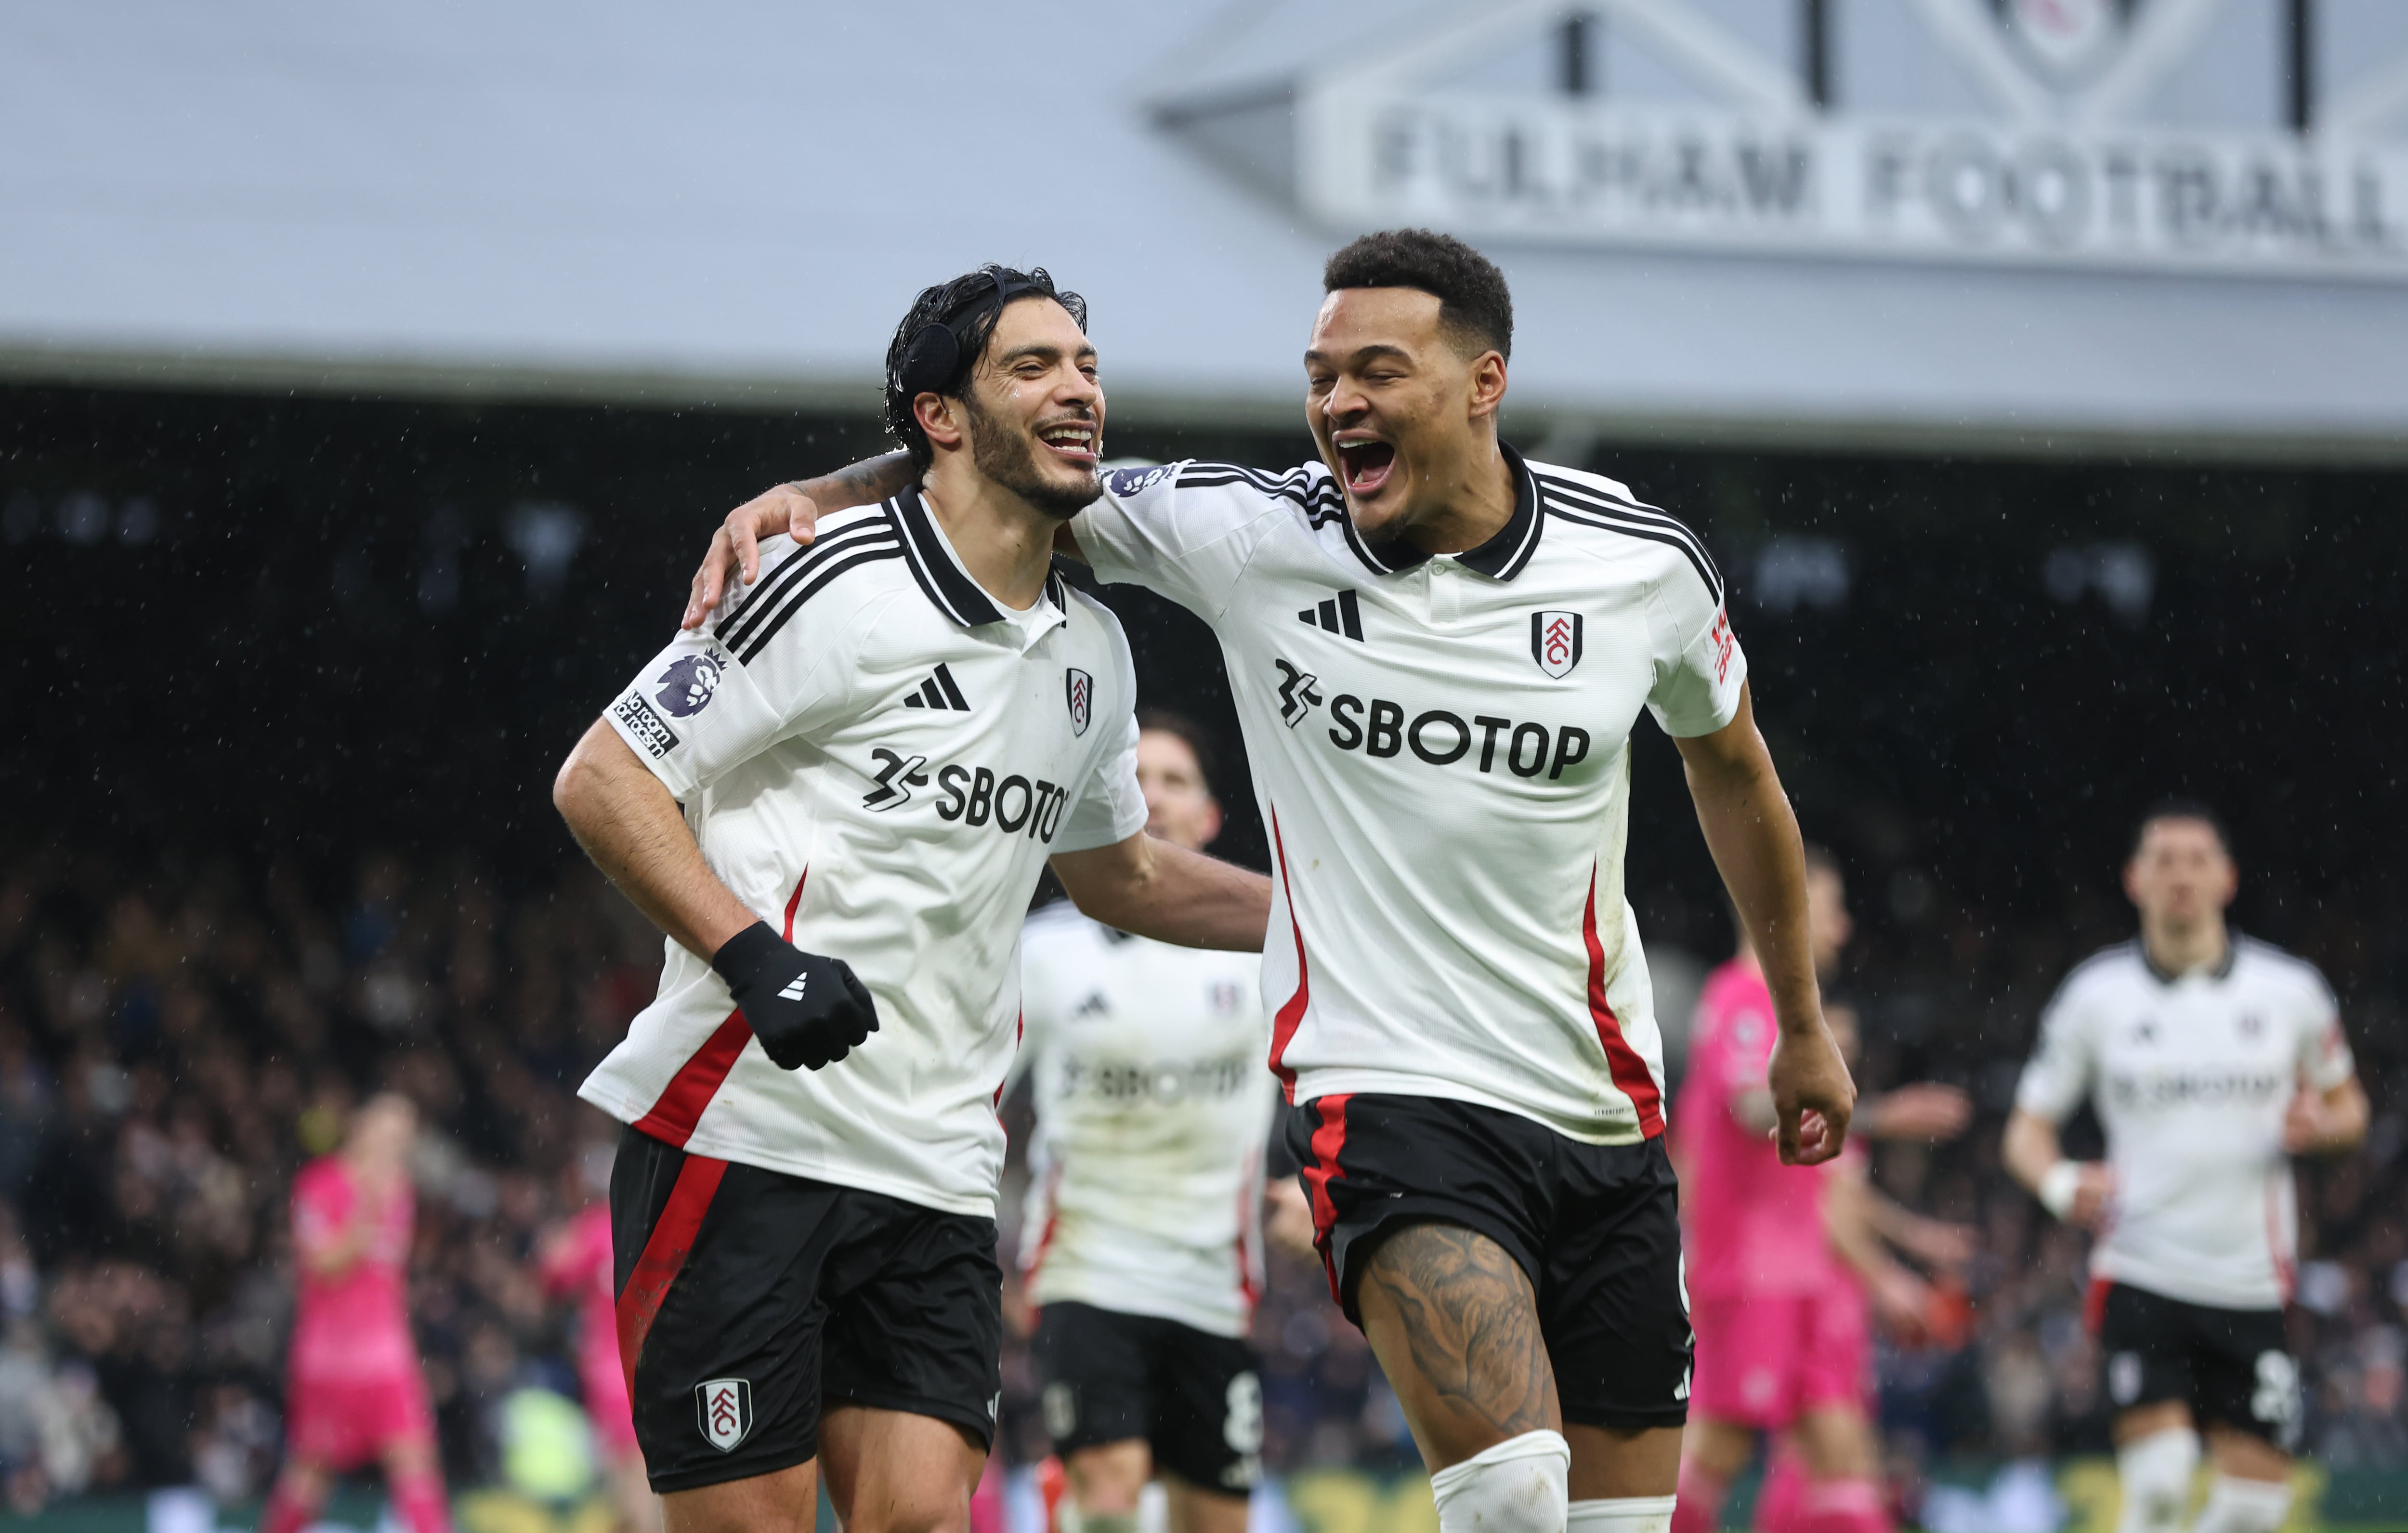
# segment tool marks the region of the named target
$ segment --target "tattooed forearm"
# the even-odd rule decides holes
[[[793,482],[786,487],[810,498],[824,509],[875,504],[897,494],[917,480],[917,473],[908,453],[898,451],[865,460],[818,479]]]
[[[1362,1273],[1357,1297],[1383,1366],[1411,1413],[1417,1394],[1427,1408],[1456,1417],[1468,1416],[1508,1437],[1552,1426],[1554,1380],[1538,1321],[1535,1296],[1526,1276],[1498,1243],[1461,1226],[1434,1223],[1412,1225],[1383,1240]],[[1400,1342],[1405,1357],[1390,1357]],[[1413,1379],[1400,1378],[1407,1362]]]

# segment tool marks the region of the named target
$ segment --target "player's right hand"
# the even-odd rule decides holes
[[[783,1069],[817,1069],[842,1059],[880,1026],[873,998],[842,960],[801,952],[781,938],[766,922],[757,922],[724,943],[710,963],[728,983],[736,1005],[770,1058]]]
[[[1784,1027],[1776,1039],[1766,1076],[1775,1112],[1773,1134],[1783,1165],[1816,1165],[1835,1158],[1843,1148],[1856,1100],[1855,1085],[1834,1039],[1818,1017],[1812,1034],[1794,1034]]]
[[[692,580],[689,602],[680,624],[689,630],[698,627],[717,606],[734,575],[749,587],[759,576],[759,538],[786,533],[801,545],[814,540],[817,512],[816,503],[791,483],[770,489],[731,511],[712,538],[707,556]]]
[[[2113,1172],[2105,1164],[2083,1163],[2073,1200],[2065,1216],[2065,1222],[2085,1229],[2099,1230],[2106,1221],[2114,1191]]]

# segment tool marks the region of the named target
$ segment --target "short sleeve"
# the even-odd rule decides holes
[[[781,581],[786,561],[770,562],[784,538],[764,541],[764,575],[749,591],[733,592],[709,625],[680,634],[641,670],[604,713],[611,726],[680,800],[782,739],[837,724],[852,711],[861,641],[886,602],[851,600],[842,587],[812,596],[792,593],[800,582]],[[786,559],[808,559],[813,551],[804,549]]]
[[[2337,1000],[2323,975],[2310,967],[2303,975],[2301,1004],[2304,1012],[2299,1031],[2300,1046],[2298,1064],[2304,1079],[2318,1092],[2329,1091],[2352,1078],[2356,1074],[2354,1057],[2342,1025]]]
[[[1310,471],[1301,468],[1278,477],[1224,465],[1185,462],[1172,465],[1110,469],[1101,476],[1105,494],[1079,513],[1070,525],[1082,554],[1104,583],[1132,583],[1153,590],[1211,621],[1224,613],[1257,543],[1289,510],[1285,500],[1268,485],[1297,483],[1300,494],[1310,488]]]
[[[2015,1106],[2053,1124],[2061,1124],[2074,1112],[2091,1088],[2096,1067],[2094,1035],[2076,986],[2070,981],[2052,1001],[2042,1017],[2039,1045],[2020,1078],[2015,1096]]]
[[[1677,738],[1708,735],[1727,725],[1737,713],[1747,664],[1730,626],[1719,582],[1710,583],[1706,571],[1688,559],[1679,559],[1655,591],[1656,642],[1653,685],[1648,699],[1649,709],[1665,732]]]

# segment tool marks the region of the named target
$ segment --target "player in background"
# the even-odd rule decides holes
[[[1054,529],[1098,492],[1093,466],[1105,408],[1081,301],[1036,273],[990,266],[921,292],[889,346],[888,419],[916,466],[888,498],[829,517],[815,547],[773,546],[766,580],[647,665],[579,744],[555,781],[554,802],[595,864],[668,936],[660,992],[580,1092],[625,1125],[611,1181],[618,1333],[640,1445],[670,1533],[810,1526],[821,1481],[852,1533],[966,1530],[1000,1399],[1001,1286],[993,1214],[1004,1135],[995,1110],[1016,1044],[1020,926],[1048,863],[1079,907],[1121,930],[1198,945],[1257,952],[1268,914],[1267,880],[1149,837],[1134,767],[1133,666],[1117,621],[1052,570]]]
[[[1165,1482],[1172,1533],[1243,1533],[1259,1465],[1262,1419],[1258,1362],[1247,1339],[1262,1276],[1263,1153],[1277,1093],[1261,1067],[1270,1033],[1259,1001],[1259,956],[1177,947],[1113,931],[1060,902],[1031,915],[1022,943],[1025,1038],[1016,1068],[1034,1071],[1036,1122],[1021,1258],[1029,1301],[1039,1309],[1034,1344],[1044,1425],[1068,1471],[1071,1500],[1082,1533],[1133,1533],[1141,1489],[1156,1474]],[[1220,834],[1223,811],[1211,788],[1204,738],[1192,722],[1141,709],[1137,765],[1152,836],[1199,852]]]
[[[1670,1164],[1665,1155],[1661,1051],[1641,939],[1622,888],[1632,726],[1643,708],[1676,743],[1707,844],[1764,962],[1779,1035],[1768,1069],[1781,1156],[1816,1162],[1840,1153],[1855,1094],[1822,1016],[1808,948],[1797,824],[1758,730],[1718,570],[1693,531],[1600,474],[1526,461],[1498,436],[1513,318],[1503,273],[1468,244],[1421,230],[1360,237],[1332,256],[1304,354],[1307,422],[1322,455],[1283,473],[1197,462],[1114,471],[1057,543],[1108,582],[1137,582],[1196,611],[1219,637],[1279,876],[1264,986],[1288,1122],[1334,1297],[1366,1333],[1429,1466],[1442,1533],[1662,1533],[1672,1512],[1691,1351]],[[760,532],[811,533],[810,496],[774,492],[730,514],[695,581],[688,619],[723,586],[731,559],[751,578]]]
[[[622,1533],[660,1533],[660,1501],[648,1485],[642,1454],[637,1440],[626,1376],[618,1347],[611,1222],[607,1195],[612,1156],[607,1145],[591,1145],[562,1176],[564,1187],[585,1205],[545,1240],[537,1256],[538,1278],[546,1296],[577,1305],[576,1358],[582,1399],[614,1503],[619,1511]]]
[[[2313,965],[2229,930],[2226,916],[2239,875],[2223,824],[2204,804],[2170,800],[2142,819],[2122,881],[2140,916],[2140,938],[2097,953],[2071,970],[2042,1019],[2040,1042],[2019,1085],[2003,1146],[2006,1167],[2057,1217],[2094,1232],[2088,1313],[2097,1333],[2122,1492],[2121,1533],[2163,1533],[2179,1526],[2206,1435],[2215,1475],[2193,1533],[2275,1533],[2289,1514],[2290,1469],[2301,1408],[2296,1362],[2287,1350],[2282,1308],[2289,1300],[2297,1239],[2296,1191],[2287,1157],[2341,1153],[2363,1139],[2370,1113],[2329,986]],[[2087,1099],[2107,1139],[2104,1163],[2075,1162],[2061,1153],[2058,1126]]]
[[[382,1092],[360,1106],[340,1149],[304,1167],[294,1179],[292,1219],[296,1307],[289,1366],[286,1460],[263,1515],[262,1533],[297,1533],[316,1519],[337,1476],[372,1461],[381,1464],[394,1516],[408,1533],[447,1533],[452,1522],[438,1465],[429,1398],[407,1311],[407,1269],[414,1234],[414,1193],[408,1168],[418,1114],[407,1096]]]
[[[1887,1205],[1864,1182],[1863,1136],[1937,1141],[1963,1131],[1971,1101],[1955,1087],[1915,1083],[1858,1104],[1858,1139],[1837,1163],[1784,1165],[1771,1138],[1775,1117],[1766,1072],[1774,1036],[1773,1007],[1760,964],[1742,926],[1737,954],[1710,976],[1702,993],[1677,1113],[1696,1359],[1674,1533],[1713,1533],[1732,1478],[1751,1460],[1759,1432],[1787,1440],[1759,1510],[1758,1527],[1784,1533],[1764,1512],[1794,1506],[1794,1526],[1807,1533],[1886,1533],[1889,1524],[1878,1480],[1878,1447],[1867,1409],[1868,1295],[1891,1325],[1919,1330],[1936,1309],[1928,1283],[1888,1254],[1877,1225],[1904,1240],[1959,1256],[1944,1227]],[[1827,851],[1805,850],[1809,934],[1817,975],[1830,977],[1853,931],[1842,869]],[[1844,1053],[1854,1052],[1854,1013],[1833,1006],[1826,1013]],[[1787,1479],[1802,1469],[1805,1482],[1792,1492]]]

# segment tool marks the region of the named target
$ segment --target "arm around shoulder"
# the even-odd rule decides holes
[[[1079,910],[1107,926],[1178,945],[1241,952],[1261,952],[1268,922],[1271,886],[1267,877],[1140,832],[1115,843],[1082,851],[1057,852],[1050,862]]]

